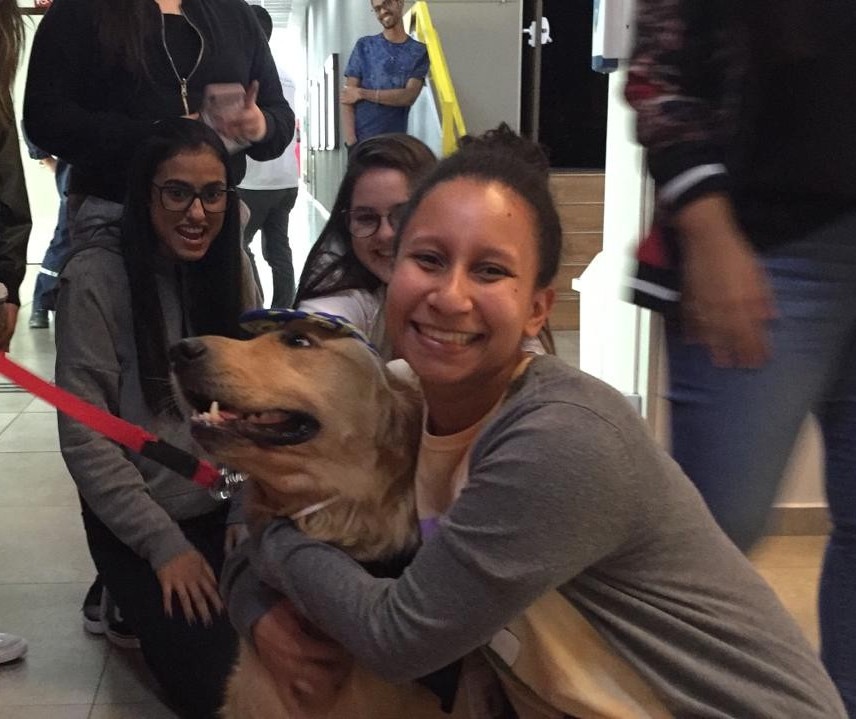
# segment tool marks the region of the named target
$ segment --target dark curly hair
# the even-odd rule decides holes
[[[562,246],[562,231],[560,221],[549,188],[549,161],[541,146],[515,133],[505,122],[480,136],[465,136],[458,151],[440,162],[415,191],[402,214],[396,238],[396,250],[400,239],[401,233],[424,198],[439,184],[460,178],[470,178],[485,182],[497,182],[507,187],[524,200],[531,208],[537,224],[539,261],[536,286],[542,289],[551,283],[558,271]]]

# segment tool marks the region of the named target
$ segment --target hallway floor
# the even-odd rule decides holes
[[[23,635],[29,641],[29,652],[25,660],[0,666],[0,719],[160,719],[176,716],[161,703],[138,651],[116,649],[106,639],[89,636],[82,627],[80,603],[95,574],[86,545],[76,492],[59,453],[54,409],[11,386],[0,377],[0,586],[0,631]],[[772,537],[753,554],[757,566],[791,610],[811,640],[817,642],[815,596],[824,539],[820,537]],[[10,356],[44,377],[53,377],[53,330],[28,330],[29,305],[23,306]],[[297,206],[292,231],[296,266],[300,267],[321,220],[314,208]],[[577,333],[561,333],[558,339],[560,355],[575,364],[578,348]],[[37,267],[31,264],[21,296],[30,297]],[[260,268],[268,297],[270,292],[269,273]]]

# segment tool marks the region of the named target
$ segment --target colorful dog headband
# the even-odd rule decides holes
[[[256,335],[279,330],[292,321],[305,320],[322,328],[340,335],[357,339],[367,346],[374,354],[381,356],[377,349],[363,332],[344,317],[323,312],[309,312],[297,309],[272,308],[252,310],[243,314],[240,319],[241,326],[250,333]]]

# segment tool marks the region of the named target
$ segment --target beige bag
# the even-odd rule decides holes
[[[560,719],[567,715],[581,719],[668,719],[672,716],[647,684],[628,663],[618,656],[575,607],[557,591],[552,590],[539,599],[495,637],[484,651],[489,662],[498,673],[508,696],[521,719]]]

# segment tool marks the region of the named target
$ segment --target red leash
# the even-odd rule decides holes
[[[47,402],[69,416],[114,441],[150,459],[207,488],[211,488],[221,477],[219,470],[212,464],[166,442],[142,428],[116,416],[40,378],[14,362],[4,353],[0,351],[0,373],[31,393]]]

